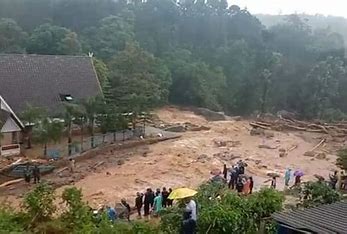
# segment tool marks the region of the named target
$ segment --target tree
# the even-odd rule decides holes
[[[110,82],[112,95],[114,98],[114,103],[121,111],[134,113],[134,117],[139,113],[153,107],[167,103],[169,93],[168,89],[171,83],[171,77],[168,69],[160,59],[156,58],[151,54],[143,50],[136,44],[128,44],[125,50],[120,53],[111,61],[109,66],[111,74],[110,75]]]
[[[25,128],[25,132],[27,135],[27,148],[29,149],[31,148],[32,138],[32,130],[35,125],[39,124],[39,123],[46,115],[46,110],[42,108],[31,106],[33,105],[27,104],[26,108],[25,109],[20,115],[21,120],[24,122]]]
[[[131,12],[126,12],[123,14],[130,14],[125,18],[120,16],[116,16],[112,15],[104,18],[100,21],[98,27],[92,27],[87,29],[83,32],[86,50],[92,51],[97,57],[105,60],[109,60],[120,51],[122,51],[125,47],[127,42],[133,41],[133,17]]]
[[[25,42],[27,35],[19,25],[12,19],[2,18],[2,20],[0,16],[0,53],[21,53],[25,52]]]
[[[44,156],[47,156],[47,144],[51,142],[56,142],[61,138],[64,126],[62,122],[60,120],[56,120],[47,118],[43,118],[33,129],[33,138],[34,142],[41,143],[44,147]]]
[[[66,28],[57,26],[47,23],[42,25],[41,25],[34,30],[29,39],[27,47],[27,53],[44,54],[49,54],[53,55],[57,54],[74,55],[81,53],[81,47],[80,43],[77,38],[78,35]]]

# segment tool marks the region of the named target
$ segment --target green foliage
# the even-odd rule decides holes
[[[198,208],[198,227],[199,233],[255,233],[259,231],[260,225],[264,218],[268,218],[273,213],[281,210],[284,199],[283,195],[272,189],[264,189],[247,197],[241,197],[224,187],[224,185],[220,183],[208,183],[200,186],[197,194],[194,200],[197,202]],[[177,233],[179,230],[182,210],[178,208],[175,208],[166,210],[161,216],[161,228],[164,233]],[[272,225],[268,224],[268,228],[270,229]]]
[[[49,220],[53,217],[52,216],[56,209],[56,207],[54,204],[55,197],[54,190],[51,186],[45,183],[40,183],[31,191],[27,194],[26,195],[24,199],[24,207],[28,214],[32,219],[32,223],[40,222]]]
[[[171,83],[171,77],[168,68],[164,65],[162,61],[142,49],[136,44],[128,44],[125,50],[118,54],[110,63],[110,72],[111,70],[110,81],[111,89],[114,103],[123,111],[139,113],[151,107],[166,103],[168,96],[168,88]]]
[[[73,32],[66,28],[57,26],[47,23],[42,25],[41,25],[34,30],[28,42],[27,49],[27,53],[46,54],[52,55],[56,54],[75,55],[81,53],[81,47],[80,43],[77,38],[77,34]]]
[[[299,204],[304,207],[306,207],[305,208],[318,206],[324,204],[330,204],[341,200],[341,195],[337,191],[332,189],[329,185],[323,182],[309,182],[305,183],[303,188],[301,192],[303,194],[303,198],[301,203]]]
[[[70,188],[66,188],[62,194],[62,198],[68,209],[61,215],[61,219],[64,224],[70,230],[72,230],[77,233],[86,233],[87,230],[91,230],[94,225],[92,221],[92,214],[89,208],[82,200],[82,191],[74,187]]]
[[[5,206],[1,206],[3,207],[0,207],[0,227],[1,233],[12,233],[10,234],[20,233],[24,232],[24,226],[19,222],[18,218],[19,214],[13,212],[10,207]]]
[[[339,151],[337,155],[338,156],[337,160],[337,164],[341,169],[346,170],[347,170],[347,149],[343,149]]]
[[[25,42],[27,35],[19,25],[13,19],[9,19],[3,18],[0,17],[0,53],[21,53],[25,52]]]
[[[29,104],[27,104],[25,109],[20,115],[21,120],[26,124],[30,125],[34,125],[39,123],[41,119],[45,117],[46,115],[46,110],[42,108],[38,107],[35,107]]]

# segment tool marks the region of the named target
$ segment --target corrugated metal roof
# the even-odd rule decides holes
[[[273,217],[277,222],[282,223],[297,229],[308,231],[310,231],[321,234],[333,234],[337,233],[342,234],[347,234],[347,203],[343,202],[338,202],[333,204],[323,205],[318,207],[288,212],[277,213],[273,214]]]

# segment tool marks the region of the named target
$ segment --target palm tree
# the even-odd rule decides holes
[[[66,125],[67,123],[68,142],[68,155],[71,156],[72,152],[71,146],[72,142],[72,125],[74,120],[78,120],[77,121],[83,117],[85,112],[83,106],[79,105],[75,103],[64,103],[65,110],[64,115],[64,120]],[[83,138],[83,132],[81,135],[82,135]],[[82,143],[83,145],[83,140]]]
[[[97,116],[98,113],[102,113],[102,108],[103,108],[105,104],[103,99],[101,98],[103,97],[93,97],[84,101],[82,104],[84,107],[86,116],[88,120],[89,125],[89,129],[91,136],[91,148],[94,148],[94,130],[95,120]]]
[[[27,142],[27,147],[28,149],[32,148],[31,142],[32,140],[32,129],[46,114],[46,110],[42,108],[31,106],[33,105],[27,104],[26,108],[25,109],[20,115],[20,119],[23,120],[25,127],[25,133],[26,133],[28,137]]]
[[[44,118],[42,121],[33,128],[33,140],[36,142],[41,143],[44,147],[44,156],[47,156],[47,144],[51,142],[57,142],[61,137],[63,132],[64,126],[64,124],[59,120],[53,120],[48,118]]]

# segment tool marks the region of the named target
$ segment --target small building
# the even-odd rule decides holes
[[[94,67],[92,58],[88,56],[45,55],[7,54],[0,54],[0,96],[2,97],[1,110],[2,121],[5,121],[2,127],[3,134],[7,135],[3,139],[6,144],[18,142],[18,131],[22,130],[23,126],[18,117],[27,107],[27,105],[43,108],[52,116],[60,113],[63,109],[63,102],[70,102],[76,100],[80,100],[102,95],[102,90]],[[10,138],[8,135],[14,135]]]
[[[328,234],[347,234],[347,202],[338,202],[332,204],[322,205],[314,208],[310,208],[302,210],[298,210],[289,212],[276,213],[272,215],[273,219],[277,222],[278,226],[278,234],[294,234],[305,233]]]
[[[20,120],[5,101],[1,95],[0,97],[0,156],[9,156],[21,154],[20,153],[19,136],[21,131],[24,129],[24,126]]]

